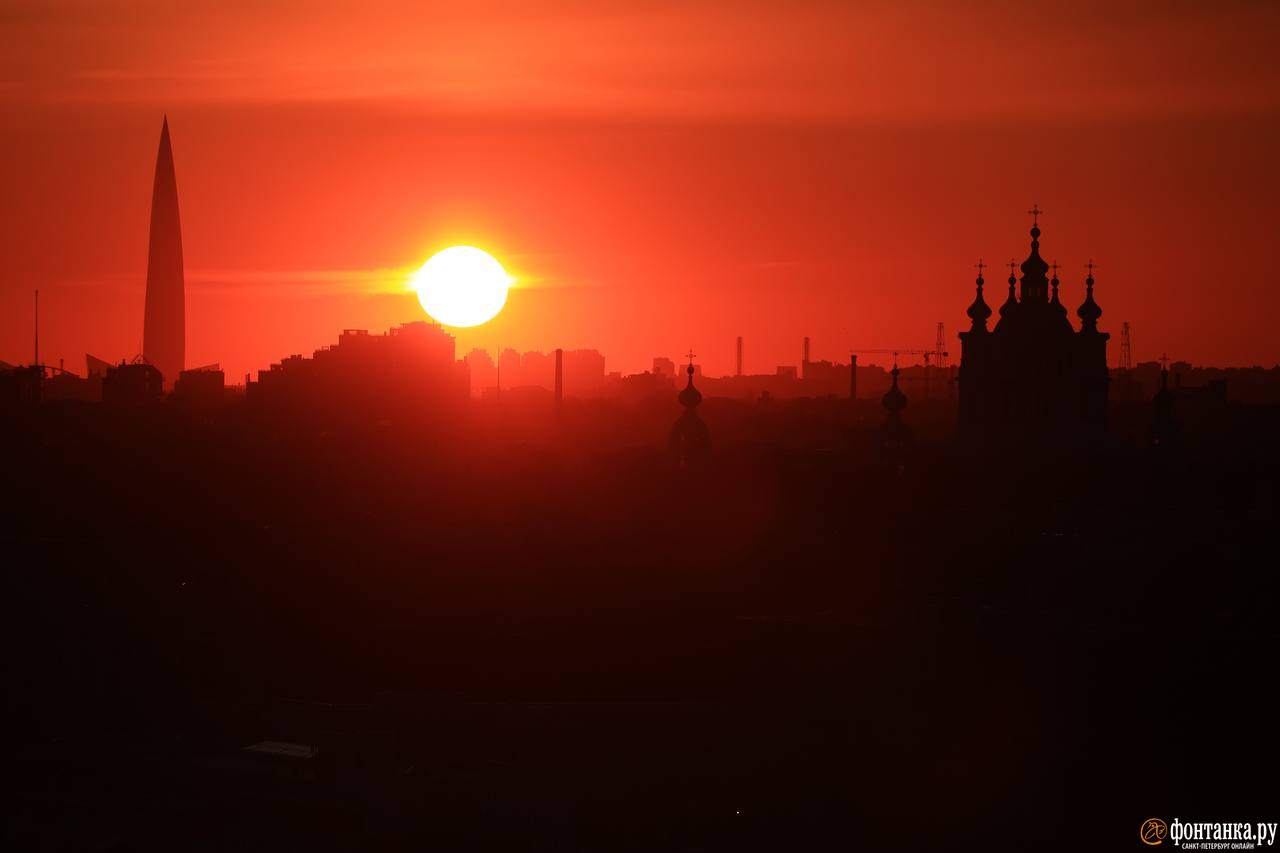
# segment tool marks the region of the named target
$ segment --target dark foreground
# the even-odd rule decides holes
[[[766,416],[709,406],[706,413],[719,451],[707,471],[680,473],[642,443],[599,436],[662,429],[660,420],[577,411],[563,430],[457,423],[412,433],[387,427],[324,433],[262,428],[239,416],[196,421],[163,415],[118,420],[73,410],[6,420],[9,480],[0,528],[6,570],[9,834],[11,850],[764,849],[1137,848],[1143,820],[1273,821],[1275,626],[1276,411],[1239,409],[1160,456],[1141,445],[1140,413],[1116,415],[1133,433],[1085,454],[973,459],[920,428],[921,443],[900,477],[869,454],[873,412],[795,408]]]

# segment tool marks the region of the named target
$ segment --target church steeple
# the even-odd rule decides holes
[[[1086,266],[1089,271],[1086,281],[1086,296],[1084,301],[1077,311],[1077,315],[1082,321],[1081,333],[1097,333],[1097,322],[1102,314],[1102,310],[1095,301],[1093,293],[1094,283],[1093,271],[1096,265],[1090,260]]]
[[[1008,265],[1010,269],[1010,274],[1008,280],[1008,293],[1006,301],[999,310],[1002,320],[1009,317],[1016,312],[1018,305],[1016,290],[1017,280],[1014,272],[1017,266],[1016,259],[1011,259]]]
[[[882,405],[888,411],[890,420],[899,418],[901,411],[907,407],[907,398],[898,385],[899,370],[896,361],[891,371],[892,383],[891,388],[882,396]]]
[[[1038,216],[1043,213],[1036,204],[1028,213],[1033,216],[1033,226],[1029,232],[1032,238],[1030,254],[1021,265],[1022,277],[1021,302],[1047,302],[1048,283],[1046,276],[1049,266],[1039,254],[1039,239],[1041,232],[1038,226]]]
[[[1056,261],[1050,265],[1053,273],[1052,277],[1050,281],[1051,287],[1051,296],[1050,303],[1054,310],[1054,313],[1061,318],[1063,323],[1070,323],[1067,319],[1067,308],[1060,302],[1059,291],[1060,281],[1058,275],[1059,264]]]
[[[699,467],[705,463],[710,454],[710,440],[709,431],[704,423],[698,416],[696,410],[703,398],[701,393],[693,384],[695,369],[693,362],[694,354],[690,350],[686,387],[677,394],[677,400],[685,410],[673,426],[669,438],[668,449],[673,460],[680,468],[689,469]]]
[[[692,360],[694,356],[689,354],[690,362],[687,368],[687,382],[686,386],[678,395],[678,402],[685,407],[689,414],[692,414],[696,408],[702,402],[703,396],[694,385],[693,380],[695,369]]]
[[[983,293],[984,281],[982,274],[985,265],[981,259],[976,266],[979,272],[976,281],[976,297],[966,313],[971,319],[971,331],[978,332],[987,332],[987,322],[992,313],[991,309],[985,302]]]
[[[891,372],[892,386],[882,397],[882,403],[888,414],[881,430],[881,449],[886,461],[894,467],[901,475],[908,447],[912,440],[912,431],[902,418],[902,411],[907,407],[907,397],[900,389],[898,384],[899,370],[896,361]]]

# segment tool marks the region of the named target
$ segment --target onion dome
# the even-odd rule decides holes
[[[693,382],[694,368],[691,363],[687,368],[687,372],[688,378],[686,388],[681,391],[678,395],[678,402],[692,412],[702,401],[702,394],[694,387]]]
[[[1089,274],[1086,280],[1086,296],[1084,301],[1077,311],[1077,316],[1082,320],[1082,331],[1097,332],[1097,320],[1102,316],[1102,310],[1095,301],[1093,296],[1094,278],[1092,274],[1094,265],[1091,260],[1088,266]]]
[[[1059,296],[1059,289],[1060,281],[1057,272],[1059,266],[1056,261],[1052,264],[1053,274],[1050,282],[1051,286],[1051,297],[1050,302],[1055,312],[1065,320],[1068,311],[1060,301]]]
[[[1043,302],[1047,301],[1047,280],[1046,276],[1049,266],[1039,254],[1039,237],[1042,231],[1034,224],[1030,232],[1032,238],[1030,254],[1020,267],[1022,275],[1021,300]]]
[[[1001,317],[1005,318],[1009,316],[1017,310],[1018,304],[1016,290],[1017,281],[1013,270],[1016,265],[1016,261],[1011,261],[1009,265],[1010,267],[1010,275],[1008,279],[1008,295],[1006,300],[999,310]]]
[[[985,302],[983,293],[984,279],[980,272],[976,279],[976,297],[966,313],[972,320],[971,330],[976,331],[985,331],[988,319],[992,314],[992,310]]]
[[[882,398],[882,406],[892,414],[897,414],[907,407],[907,398],[899,388],[898,382],[899,370],[896,364],[891,371],[892,381],[892,385]]]
[[[1035,224],[1029,232],[1032,238],[1030,255],[1020,266],[1024,279],[1028,277],[1043,279],[1049,269],[1049,264],[1043,260],[1039,253],[1040,244],[1039,239],[1042,231]]]

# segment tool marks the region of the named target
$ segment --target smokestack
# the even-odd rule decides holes
[[[736,340],[736,376],[743,376],[743,336],[738,336]]]
[[[803,350],[802,369],[801,374],[802,378],[807,378],[807,367],[810,360],[810,338],[806,335],[803,340]]]
[[[857,399],[857,357],[855,353],[851,356],[850,371],[850,400],[853,401]]]
[[[39,292],[37,288],[35,291],[35,315],[34,338],[34,365],[39,365],[40,361],[39,356]]]
[[[554,396],[557,407],[561,405],[563,397],[563,350],[558,347],[555,351],[555,385]]]

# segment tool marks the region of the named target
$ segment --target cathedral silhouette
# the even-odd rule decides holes
[[[688,377],[686,386],[677,396],[677,400],[684,409],[683,414],[677,419],[670,432],[668,451],[671,458],[681,468],[688,469],[703,466],[710,455],[710,436],[708,428],[695,411],[703,400],[703,396],[693,384],[695,369],[693,363],[694,354],[688,354],[689,364],[686,371]]]
[[[1072,325],[1059,294],[1058,264],[1046,264],[1040,253],[1038,216],[1043,212],[1036,208],[1029,212],[1034,216],[1030,254],[1021,265],[1021,290],[1014,272],[1017,263],[1011,260],[1007,296],[994,329],[987,329],[992,310],[984,300],[983,264],[979,262],[975,299],[967,311],[972,327],[960,334],[962,352],[959,379],[959,426],[961,437],[969,442],[1034,447],[1050,443],[1091,443],[1106,436],[1109,375],[1105,351],[1109,334],[1097,328],[1102,311],[1094,299],[1094,264],[1089,261],[1084,300],[1076,312],[1081,324],[1078,330]]]

